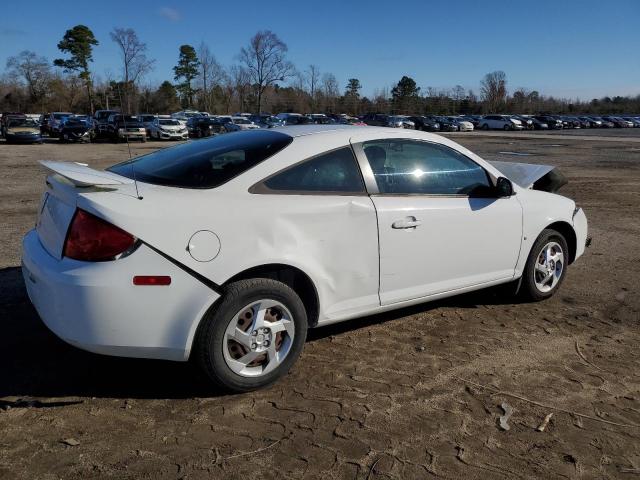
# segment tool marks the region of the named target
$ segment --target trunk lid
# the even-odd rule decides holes
[[[76,210],[78,194],[99,186],[105,186],[113,188],[127,184],[133,183],[133,180],[111,173],[92,169],[83,164],[64,162],[42,161],[42,165],[53,173],[47,177],[46,183],[47,188],[43,196],[36,224],[36,229],[41,243],[48,253],[58,260],[62,258],[64,245],[69,225]]]

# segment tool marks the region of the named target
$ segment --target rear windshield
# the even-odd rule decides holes
[[[186,188],[214,188],[226,182],[275,154],[290,144],[293,138],[283,133],[264,130],[254,130],[227,134],[187,143],[157,151],[114,166],[107,170],[129,178],[133,178],[135,168],[135,178],[140,181],[153,184]]]

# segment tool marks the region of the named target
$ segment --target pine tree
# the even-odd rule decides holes
[[[193,97],[196,91],[192,86],[192,81],[198,76],[200,64],[194,47],[190,45],[181,45],[178,64],[173,68],[175,81],[183,80],[176,87],[182,98],[183,106],[190,107],[193,105]]]
[[[77,25],[71,29],[67,30],[62,40],[58,43],[57,47],[61,52],[70,54],[70,58],[66,59],[54,59],[54,65],[60,67],[69,72],[79,72],[78,77],[84,82],[87,92],[91,115],[94,111],[91,73],[89,69],[89,63],[93,61],[93,47],[99,44],[93,33],[87,26],[81,25]]]

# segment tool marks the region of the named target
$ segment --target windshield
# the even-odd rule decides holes
[[[181,125],[179,124],[181,123],[176,120],[171,120],[168,119],[164,120],[159,120],[159,124],[161,125],[176,126]]]
[[[54,119],[59,120],[65,117],[72,115],[72,113],[54,113]]]
[[[134,177],[133,168],[135,168],[135,179],[153,184],[186,188],[214,188],[237,176],[280,151],[290,144],[293,138],[280,132],[259,129],[242,132],[231,133],[195,142],[186,143],[175,147],[160,150],[111,167],[109,171],[130,178]]]
[[[234,123],[239,124],[250,124],[251,122],[244,118],[235,118],[233,119]]]
[[[21,118],[23,119],[10,119],[8,123],[8,128],[15,127],[34,127],[32,128],[38,127],[37,123],[33,120],[25,118]]]

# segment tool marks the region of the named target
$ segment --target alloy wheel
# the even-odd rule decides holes
[[[257,377],[267,374],[277,368],[287,356],[291,350],[295,333],[294,320],[289,310],[280,302],[268,299],[262,299],[244,307],[232,317],[226,329],[223,341],[223,355],[226,363],[233,372],[243,377]]]
[[[550,291],[557,285],[563,274],[565,263],[563,250],[559,243],[552,241],[546,244],[541,250],[537,256],[534,271],[534,283],[539,291],[545,293]]]

